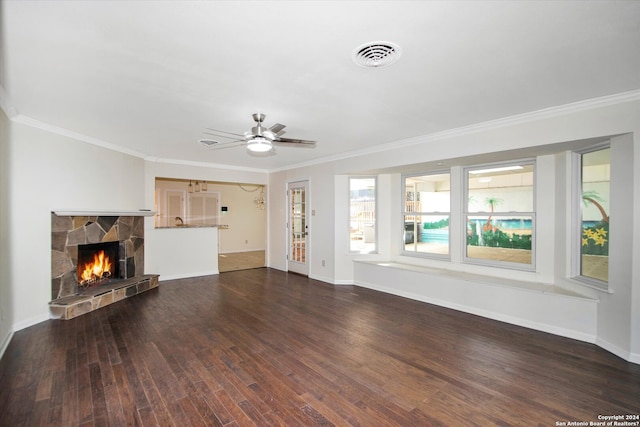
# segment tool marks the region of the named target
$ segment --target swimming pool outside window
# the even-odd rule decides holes
[[[465,200],[466,248],[464,260],[470,263],[526,269],[534,269],[535,217],[534,198],[535,166],[533,160],[520,162],[483,165],[465,169]]]
[[[428,257],[441,258],[448,258],[450,251],[449,222],[450,218],[450,173],[439,173],[407,176],[403,176],[403,192],[404,196],[402,233],[403,239],[404,254],[408,255],[415,254]]]

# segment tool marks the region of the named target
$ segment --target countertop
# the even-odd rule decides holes
[[[212,225],[211,224],[207,225],[199,225],[183,224],[185,225],[163,226],[154,227],[157,229],[177,229],[198,228],[219,228],[224,229],[228,228],[228,225],[224,225],[220,224]]]

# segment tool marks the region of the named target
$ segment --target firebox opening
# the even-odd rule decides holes
[[[86,288],[103,284],[109,282],[110,279],[115,279],[120,278],[119,271],[119,242],[106,242],[82,245],[78,245],[77,279],[79,288]]]

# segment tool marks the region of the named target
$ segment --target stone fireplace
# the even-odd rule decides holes
[[[63,214],[51,212],[51,299],[50,306],[53,316],[69,319],[157,286],[158,275],[144,275],[144,220],[145,212],[128,215],[109,214],[101,215],[85,215]]]

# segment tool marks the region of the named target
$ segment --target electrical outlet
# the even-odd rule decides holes
[[[325,260],[322,260],[322,267],[325,267],[326,265]]]
[[[245,244],[248,244],[248,240],[245,240]]]

